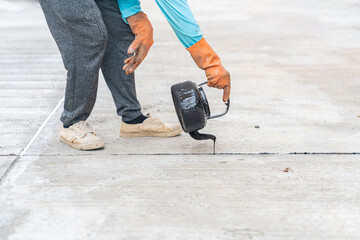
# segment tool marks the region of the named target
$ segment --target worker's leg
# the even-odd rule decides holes
[[[122,117],[122,121],[130,121],[142,115],[141,111],[141,107],[137,99],[135,85],[134,74],[126,75],[122,69],[124,60],[129,57],[127,50],[134,38],[134,36],[128,24],[126,24],[123,20],[116,0],[96,0],[96,3],[101,11],[102,17],[107,29],[108,35],[108,42],[106,51],[101,69],[107,84],[112,94],[117,110],[117,114]]]
[[[95,103],[97,91],[99,69],[102,63],[105,52],[107,40],[107,34],[105,26],[102,20],[101,14],[94,0],[83,0],[79,1],[69,0],[39,0],[41,6],[45,15],[49,28],[54,38],[61,53],[64,65],[67,71],[67,78],[64,107],[61,119],[65,127],[67,127],[82,120],[86,120],[90,114]]]

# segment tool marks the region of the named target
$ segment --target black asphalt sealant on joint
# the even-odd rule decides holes
[[[213,151],[215,155],[216,152],[216,136],[211,134],[204,134],[197,132],[199,131],[194,131],[189,133],[191,137],[195,139],[196,140],[209,140],[209,139],[213,140]]]

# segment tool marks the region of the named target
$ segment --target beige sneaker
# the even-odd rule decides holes
[[[160,119],[152,117],[150,114],[147,114],[148,117],[143,123],[139,124],[127,124],[123,122],[121,123],[120,134],[121,137],[171,137],[179,135],[182,131],[181,127],[178,125],[172,125],[164,124]]]
[[[101,138],[96,136],[95,130],[86,122],[85,121],[81,121],[74,124],[68,128],[61,128],[59,137],[60,141],[76,149],[83,150],[92,150],[99,149],[104,147],[104,143]]]

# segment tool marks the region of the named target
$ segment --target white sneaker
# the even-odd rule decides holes
[[[143,121],[143,123],[137,124],[127,124],[123,122],[121,123],[120,134],[121,137],[171,137],[179,135],[182,131],[181,127],[178,125],[174,125],[166,124],[161,120],[157,118],[153,117],[149,114],[146,114],[148,118]]]
[[[86,122],[85,121],[81,121],[74,124],[68,128],[61,128],[59,137],[60,141],[76,149],[83,150],[92,150],[99,149],[104,147],[104,143],[101,138],[96,136],[95,130]]]

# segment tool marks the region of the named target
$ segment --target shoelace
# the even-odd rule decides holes
[[[150,123],[152,123],[158,125],[164,126],[165,125],[162,120],[158,119],[160,118],[152,117],[153,116],[149,113],[148,113],[145,115],[149,118],[146,120]]]
[[[149,118],[148,122],[154,124],[162,126],[165,124],[159,119],[157,118]]]
[[[90,133],[95,134],[94,130],[93,129],[88,123],[84,121],[85,122],[79,122],[74,125],[74,130],[78,130],[77,129],[81,131],[80,137],[82,138],[86,136],[86,135]]]

